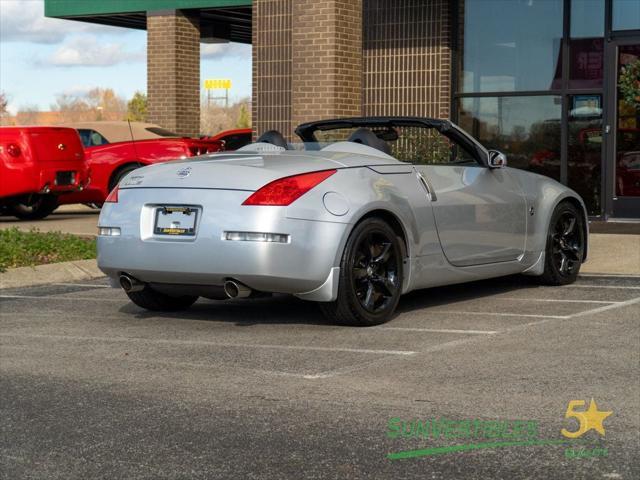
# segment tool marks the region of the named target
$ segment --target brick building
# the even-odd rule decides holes
[[[224,40],[253,44],[253,125],[256,133],[275,128],[290,138],[297,123],[321,118],[363,115],[412,115],[451,118],[488,146],[506,152],[511,166],[537,170],[575,188],[585,199],[593,217],[640,217],[640,105],[633,91],[634,74],[640,71],[640,2],[634,0],[324,0],[112,0],[44,0],[47,16],[144,29],[148,30],[148,90],[151,120],[183,134],[198,134],[200,88],[199,43]]]

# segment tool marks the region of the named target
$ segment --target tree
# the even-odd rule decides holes
[[[131,100],[127,104],[127,119],[131,121],[136,121],[145,122],[147,119],[148,106],[147,103],[147,95],[137,90]]]
[[[8,99],[7,95],[4,92],[0,91],[0,116],[1,116],[7,113]]]
[[[237,128],[249,128],[250,126],[250,122],[248,110],[246,106],[247,105],[243,103],[240,107],[238,118],[236,125]]]
[[[94,88],[86,93],[79,95],[74,95],[64,94],[56,96],[56,103],[52,106],[52,110],[60,112],[61,122],[66,123],[83,121],[106,120],[122,120],[125,116],[126,102],[120,97],[118,97],[112,89]]]

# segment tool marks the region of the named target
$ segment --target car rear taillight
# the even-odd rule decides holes
[[[116,186],[109,194],[105,200],[105,203],[117,203],[118,201],[118,196],[119,186]]]
[[[245,200],[242,205],[254,205],[287,206],[332,175],[338,171],[334,169],[309,173],[282,178],[269,183],[258,190]]]
[[[6,150],[9,155],[13,157],[19,157],[21,154],[21,150],[19,146],[13,143],[8,145],[7,146]]]

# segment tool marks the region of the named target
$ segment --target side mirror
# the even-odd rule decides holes
[[[502,153],[496,150],[489,150],[488,155],[488,168],[501,168],[507,166],[507,156]]]

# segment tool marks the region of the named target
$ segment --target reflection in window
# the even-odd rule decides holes
[[[462,29],[462,91],[466,93],[477,92],[539,90],[548,90],[551,86],[558,65],[563,26],[563,0],[531,0],[525,1],[503,0],[466,0],[462,3],[464,11],[464,24]]]
[[[502,97],[464,98],[460,99],[459,126],[477,138],[486,148],[499,150],[507,155],[509,166],[533,171],[560,180],[560,139],[561,101],[559,96],[528,96],[526,97]]]
[[[602,95],[574,95],[569,97],[568,150],[568,186],[576,191],[584,200],[590,215],[599,215],[601,211],[601,200],[600,196],[602,148],[603,144],[602,115]]]
[[[605,0],[571,0],[571,17],[570,36],[573,38],[591,38],[604,36],[605,10]]]
[[[640,29],[640,2],[637,0],[613,0],[613,7],[612,30],[631,30]]]
[[[637,81],[640,76],[640,45],[625,45],[619,47],[618,58],[618,76],[617,95],[618,99],[617,112],[615,167],[616,175],[616,195],[620,197],[640,197],[640,86]]]
[[[604,38],[582,38],[570,40],[570,69],[569,88],[601,88],[603,84],[604,42]]]

